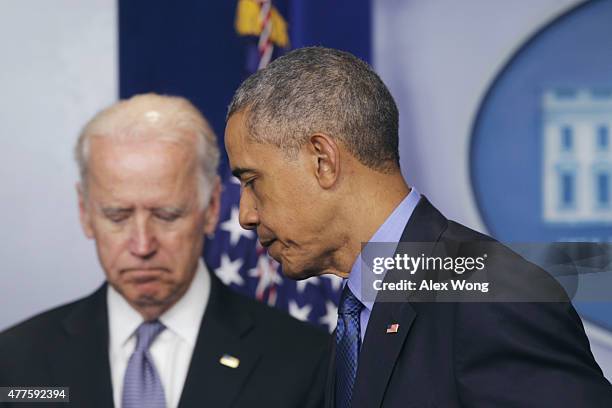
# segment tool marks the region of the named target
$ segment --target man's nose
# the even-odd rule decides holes
[[[248,192],[243,192],[240,197],[239,216],[239,220],[240,224],[244,229],[251,230],[256,229],[259,224],[259,218],[257,209],[255,203],[253,199]]]
[[[158,248],[158,242],[147,218],[143,217],[135,217],[132,227],[129,250],[136,257],[147,259],[152,257],[156,252]]]

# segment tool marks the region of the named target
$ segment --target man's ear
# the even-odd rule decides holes
[[[213,189],[212,187],[211,197],[205,210],[204,234],[209,235],[214,234],[218,220],[219,219],[220,209],[221,183],[218,175],[215,178]]]
[[[92,225],[90,209],[87,203],[82,184],[77,182],[76,187],[78,197],[79,215],[81,225],[85,235],[91,239],[94,237]]]
[[[340,170],[340,148],[334,139],[325,134],[317,133],[310,136],[308,148],[314,159],[315,173],[320,186],[325,189],[329,189],[333,187],[339,178]]]

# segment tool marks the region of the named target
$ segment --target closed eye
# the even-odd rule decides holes
[[[244,188],[253,188],[256,178],[254,177],[244,181],[245,182],[243,184]]]
[[[102,211],[104,217],[114,223],[120,223],[128,219],[132,213],[132,209],[116,208],[103,208]]]
[[[183,215],[183,211],[179,209],[159,209],[154,211],[153,210],[153,215],[157,218],[164,221],[171,222],[176,220],[182,216]]]

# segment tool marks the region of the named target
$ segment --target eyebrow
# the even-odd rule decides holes
[[[174,215],[180,216],[184,214],[187,210],[185,208],[177,207],[155,207],[150,209],[151,211],[156,212],[163,211],[168,212]]]
[[[234,168],[232,171],[232,175],[238,178],[239,179],[241,179],[241,176],[245,173],[252,173],[256,172],[252,169],[247,168],[243,168],[237,167],[239,168]]]
[[[100,207],[100,210],[103,215],[107,217],[130,214],[133,212],[133,208],[115,207],[103,206],[105,207]]]
[[[132,208],[122,207],[102,206],[104,207],[100,207],[102,212],[107,213],[113,213],[128,212],[133,210]]]
[[[172,213],[176,215],[181,215],[186,212],[187,209],[185,207],[167,206],[166,207],[162,206],[163,207],[150,207],[146,210],[153,211],[166,211]],[[120,207],[104,206],[106,207],[101,207],[101,211],[105,214],[114,214],[125,213],[134,211],[134,209],[130,207]]]

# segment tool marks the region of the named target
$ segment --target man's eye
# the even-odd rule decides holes
[[[120,223],[128,219],[130,214],[128,213],[130,212],[120,211],[105,211],[104,214],[107,219],[114,223]]]
[[[256,179],[254,178],[253,178],[244,182],[244,187],[253,187]]]
[[[179,218],[180,214],[161,211],[163,212],[158,212],[154,213],[155,217],[159,219],[164,221],[171,222],[176,220]]]

